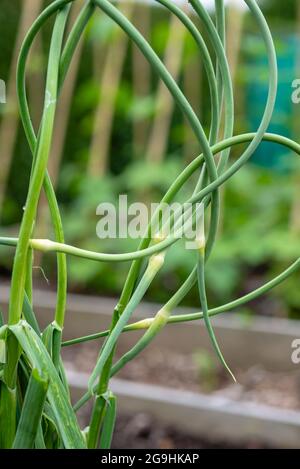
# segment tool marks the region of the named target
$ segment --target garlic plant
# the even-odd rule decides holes
[[[107,0],[87,0],[66,40],[65,31],[71,5],[75,0],[54,0],[40,15],[29,30],[20,52],[17,74],[17,83],[20,113],[32,157],[31,173],[27,197],[18,238],[0,238],[0,244],[10,246],[15,250],[7,325],[2,322],[0,332],[0,448],[108,448],[111,442],[116,414],[116,398],[110,390],[110,378],[145,348],[165,326],[186,321],[204,320],[213,345],[219,358],[229,371],[215,336],[210,320],[212,316],[234,309],[274,288],[299,268],[300,258],[276,278],[250,293],[218,308],[209,309],[205,283],[205,269],[216,240],[220,213],[220,189],[248,160],[263,140],[274,142],[300,155],[300,145],[282,136],[266,133],[273,113],[277,88],[277,67],[275,50],[270,31],[256,0],[245,0],[264,42],[269,65],[269,92],[261,122],[256,132],[233,136],[234,122],[234,104],[232,84],[225,49],[225,10],[223,0],[215,0],[216,24],[199,0],[190,0],[190,7],[200,19],[209,42],[209,48],[191,17],[171,0],[155,0],[162,6],[178,17],[195,40],[208,79],[211,107],[211,123],[208,137],[197,116],[181,90],[150,45],[114,4]],[[68,77],[68,70],[79,40],[96,8],[100,9],[116,23],[138,47],[169,91],[189,123],[199,143],[199,153],[177,178],[162,199],[161,204],[170,203],[185,184],[192,184],[192,175],[198,174],[197,183],[190,198],[186,202],[193,204],[190,223],[195,221],[197,204],[202,204],[205,211],[205,231],[196,240],[195,267],[186,280],[170,299],[153,317],[130,324],[131,316],[167,258],[169,247],[177,242],[176,230],[177,222],[176,213],[171,223],[175,228],[175,234],[151,238],[151,229],[159,214],[159,207],[136,251],[122,254],[92,252],[65,244],[63,226],[55,194],[47,168],[53,133],[56,106],[63,83]],[[99,262],[131,263],[127,278],[112,317],[110,330],[79,338],[66,342],[62,342],[67,296],[67,256],[77,256]],[[44,106],[39,129],[36,135],[32,124],[26,92],[26,66],[34,39],[49,19],[55,17],[48,59]],[[44,331],[40,330],[32,302],[32,267],[33,252],[37,250],[57,254],[57,303],[52,322]],[[61,356],[61,348],[101,337],[106,337],[88,384],[87,393],[73,406]],[[55,237],[54,241],[33,238],[37,223],[37,209],[42,190],[46,193]],[[144,336],[118,361],[114,363],[114,353],[120,334],[134,330],[145,330]],[[200,313],[172,316],[172,311],[196,284],[198,284]],[[89,427],[83,431],[79,426],[76,413],[90,399],[93,403]],[[246,148],[234,162],[229,161],[231,147],[243,144]]]

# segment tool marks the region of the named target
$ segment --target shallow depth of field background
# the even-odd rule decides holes
[[[127,193],[130,202],[158,201],[185,165],[198,155],[199,149],[179,110],[174,107],[169,95],[138,51],[109,19],[99,12],[94,17],[73,61],[59,105],[49,170],[55,185],[64,223],[67,243],[93,250],[112,252],[130,251],[137,246],[138,240],[99,240],[96,235],[97,216],[96,209],[101,202],[117,202],[119,194]],[[296,156],[273,144],[263,143],[251,160],[227,185],[223,195],[224,210],[218,241],[207,268],[209,304],[214,307],[254,289],[281,271],[299,256],[300,222],[300,165]],[[17,233],[27,188],[31,155],[19,120],[15,91],[15,75],[16,57],[24,33],[43,6],[50,2],[39,0],[0,0],[0,77],[7,83],[7,104],[0,104],[0,219],[2,236],[13,236]],[[176,78],[208,131],[210,120],[210,108],[208,86],[197,49],[193,41],[174,18],[161,8],[122,2],[120,7],[143,33]],[[263,111],[267,89],[267,65],[264,47],[251,16],[231,6],[227,11],[229,24],[227,41],[229,51],[228,55],[234,82],[236,111],[235,128],[236,134],[256,130]],[[300,106],[292,103],[292,81],[300,77],[300,3],[296,0],[261,0],[260,4],[265,12],[275,40],[279,66],[279,95],[270,131],[299,140],[300,122]],[[69,258],[69,291],[116,297],[122,287],[128,268],[127,264],[108,264]],[[255,315],[300,319],[300,272],[296,274],[273,292],[241,309],[236,314],[248,321]],[[183,243],[179,243],[168,256],[162,273],[147,294],[147,300],[160,303],[167,301],[185,279],[194,265],[194,253],[185,251]],[[46,58],[51,30],[51,21],[35,43],[28,70],[28,93],[33,121],[38,125],[43,99]],[[55,256],[35,255],[34,283],[40,288],[53,289],[55,285]],[[47,206],[41,199],[36,237],[52,237]],[[13,250],[1,246],[0,265],[1,282],[8,282],[13,258]],[[209,357],[199,353],[195,360],[202,371],[207,369],[208,386],[214,386]],[[200,308],[196,287],[185,299],[185,305]],[[231,154],[232,160],[241,153],[242,147],[236,147]]]
[[[117,201],[118,194],[128,193],[129,201],[157,201],[183,167],[197,155],[198,148],[180,113],[143,58],[111,21],[99,13],[92,21],[75,59],[62,96],[62,104],[59,109],[52,154],[49,165],[63,213],[67,243],[102,251],[126,251],[136,246],[137,240],[102,241],[96,237],[97,214],[96,209],[99,203]],[[263,144],[246,167],[229,182],[224,195],[225,210],[219,240],[208,267],[208,280],[211,304],[216,305],[251,289],[281,269],[298,256],[298,236],[300,231],[299,172],[297,158],[272,144]],[[23,8],[28,10],[21,20],[28,28],[28,18],[38,12],[44,1],[15,1],[1,0],[0,24],[1,28],[0,77],[7,82],[7,104],[1,106],[0,148],[1,158],[0,196],[2,233],[13,235],[20,220],[29,176],[30,155],[19,120],[14,92],[15,44],[22,36],[20,17]],[[149,39],[153,47],[169,66],[207,128],[210,118],[207,83],[194,42],[163,9],[121,4],[127,14]],[[236,114],[236,132],[255,130],[263,110],[266,94],[266,60],[263,44],[250,17],[242,17],[239,11],[231,9],[229,13],[229,58],[235,82]],[[291,103],[292,83],[300,74],[297,68],[299,44],[296,1],[272,1],[262,2],[275,38],[279,58],[280,78],[278,103],[271,130],[297,139],[299,123],[297,106]],[[120,291],[128,265],[115,266],[70,259],[69,281],[71,290],[114,295]],[[244,309],[246,313],[298,316],[300,309],[299,275],[295,275],[267,299]],[[166,263],[163,278],[155,283],[147,297],[152,300],[165,301],[187,275],[194,263],[194,255],[176,247]],[[28,92],[34,121],[38,123],[42,101],[46,54],[51,27],[37,41],[29,66]],[[47,209],[41,201],[39,231],[40,237],[50,237]],[[13,251],[1,248],[0,266],[2,277],[9,274]],[[52,258],[36,258],[36,265],[42,265],[50,283],[54,273]],[[197,289],[186,300],[187,304],[197,306]],[[45,284],[42,272],[36,268],[36,281]],[[232,151],[232,156],[241,151],[240,147]]]

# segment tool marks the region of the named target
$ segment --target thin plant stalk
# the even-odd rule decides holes
[[[77,77],[84,44],[83,38],[81,38],[74,53],[68,74],[68,81],[67,86],[60,85],[62,86],[60,99],[58,103],[54,131],[55,138],[52,145],[49,160],[48,171],[54,188],[57,186],[59,171],[65,143],[68,124],[72,101],[76,84]],[[38,232],[40,237],[47,237],[47,233],[49,230],[49,223],[46,197],[43,197],[40,204],[38,216],[39,220]],[[70,15],[70,23],[68,26],[66,33],[69,36],[72,27],[81,9],[81,2],[76,1]],[[40,265],[42,259],[36,259],[36,265]]]
[[[0,245],[15,247],[8,325],[0,318],[0,357],[3,370],[0,386],[0,446],[6,448],[17,447],[56,448],[110,448],[116,415],[116,400],[110,390],[110,378],[149,345],[166,325],[199,320],[204,320],[216,352],[225,367],[230,371],[223,357],[210,322],[210,317],[238,307],[276,287],[300,268],[300,258],[279,275],[252,292],[217,308],[209,309],[207,300],[205,270],[216,239],[220,213],[219,193],[226,181],[245,165],[262,140],[269,141],[285,146],[299,155],[300,145],[282,136],[266,133],[274,110],[277,88],[277,61],[271,33],[256,0],[245,0],[265,43],[269,67],[268,95],[261,121],[255,133],[233,136],[234,114],[232,82],[225,50],[225,12],[223,0],[216,0],[216,21],[215,25],[200,0],[190,0],[190,4],[201,22],[210,43],[208,47],[200,32],[188,15],[169,0],[156,0],[178,18],[196,41],[208,79],[212,113],[208,137],[191,104],[168,70],[145,39],[122,12],[107,0],[89,0],[81,10],[63,46],[65,28],[72,0],[56,0],[45,9],[31,27],[22,46],[18,64],[17,85],[21,119],[33,158],[26,204],[18,238],[0,237]],[[62,222],[54,189],[47,168],[54,128],[56,103],[81,37],[97,6],[122,29],[144,56],[152,69],[162,81],[192,129],[202,154],[193,159],[170,186],[135,251],[117,254],[90,251],[65,244]],[[132,262],[119,300],[113,313],[110,329],[62,343],[66,298],[66,254],[101,262]],[[202,229],[194,239],[198,245],[198,260],[187,279],[155,316],[130,324],[132,315],[163,266],[168,247],[176,243],[181,232],[182,215],[177,212],[170,217],[173,234],[166,235],[163,228],[153,236],[152,229],[158,220],[162,203],[170,203],[195,173],[198,177],[187,201],[193,206],[186,227],[193,227],[198,216],[198,203],[204,210]],[[25,84],[26,64],[35,38],[48,19],[57,13],[52,35],[47,71],[45,101],[40,126],[36,136],[30,113]],[[54,321],[41,332],[32,304],[32,257],[34,251],[56,253],[58,274],[57,301]],[[61,357],[61,347],[92,340],[106,336],[88,383],[88,391],[72,408],[67,380]],[[43,186],[45,191],[55,234],[55,241],[33,238],[37,223],[37,208]],[[197,280],[202,312],[172,316],[172,312],[194,286]],[[114,353],[121,333],[135,330],[144,330],[145,334],[114,364]],[[93,396],[94,401],[89,429],[81,432],[75,412]],[[246,148],[234,162],[228,165],[231,148],[240,144],[247,144]],[[207,221],[207,235],[204,229],[204,216]]]

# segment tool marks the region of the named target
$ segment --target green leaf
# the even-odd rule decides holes
[[[41,339],[50,357],[52,357],[53,339],[53,329],[52,324],[49,324],[43,331],[41,337]]]
[[[38,426],[35,442],[34,446],[36,450],[37,449],[46,449],[46,447],[43,432],[41,421]]]
[[[17,431],[13,445],[13,449],[30,449],[34,447],[34,443],[36,438],[42,414],[47,392],[49,381],[43,377],[39,373],[37,369],[33,369],[26,392],[25,398]]]
[[[100,439],[100,449],[110,449],[112,439],[115,426],[116,416],[116,397],[111,393],[108,404],[106,408],[106,411],[104,419],[103,426]]]
[[[40,334],[40,329],[35,315],[27,295],[26,292],[24,296],[23,307],[23,314],[25,319],[31,326],[35,331],[38,334]]]
[[[87,444],[89,449],[96,449],[98,446],[99,438],[101,427],[103,423],[107,404],[106,400],[103,395],[98,395],[96,399],[93,409],[87,440]]]
[[[61,336],[62,332],[60,327],[54,322],[46,327],[42,334],[42,340],[55,366],[59,373],[60,378],[69,396],[69,391],[65,372],[63,362],[60,356],[61,342]]]
[[[18,340],[31,363],[32,367],[37,368],[39,373],[49,378],[49,385],[47,397],[52,408],[59,431],[64,444],[67,449],[76,449],[85,448],[85,444],[74,412],[72,408],[66,391],[62,383],[50,357],[42,341],[29,324],[24,321],[20,321],[17,325],[10,326],[10,329]]]
[[[0,339],[0,365],[2,365],[6,363],[6,345],[5,341]]]
[[[11,448],[14,440],[16,428],[16,389],[10,389],[4,382],[0,382],[0,448],[7,449]]]
[[[51,407],[47,400],[45,403],[43,417],[43,435],[45,444],[47,449],[52,449],[56,448],[60,439],[59,435],[58,426],[57,427],[55,416]]]

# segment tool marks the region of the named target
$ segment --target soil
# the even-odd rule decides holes
[[[201,379],[195,357],[171,353],[167,351],[152,350],[150,355],[149,351],[145,351],[134,361],[126,365],[117,377],[125,379],[168,386],[179,389],[187,389],[195,392],[214,393],[225,393],[234,399],[244,399],[257,401],[288,408],[300,408],[300,401],[296,393],[297,381],[295,374],[268,373],[258,367],[238,374],[239,384],[234,386],[222,371],[218,371],[214,377],[205,375],[205,379]],[[137,413],[133,415],[118,415],[112,445],[112,449],[232,449],[265,449],[269,446],[262,441],[252,439],[234,443],[225,440],[213,441],[198,438],[187,433],[162,424],[150,415],[145,413]],[[66,348],[63,352],[64,360],[69,369],[87,372],[91,371],[97,358],[99,347],[96,343],[87,343]],[[90,403],[79,411],[80,422],[83,428],[88,424],[91,410]]]
[[[287,409],[300,409],[300,374],[299,370],[287,372],[270,372],[257,365],[247,370],[234,370],[237,380],[236,385],[225,371],[214,365],[214,361],[210,362],[211,358],[204,355],[185,355],[151,348],[143,352],[134,360],[126,365],[118,374],[118,378],[134,381],[167,386],[172,388],[217,395],[220,394],[237,401],[250,401]],[[99,349],[99,344],[91,342],[70,347],[63,350],[63,355],[68,368],[87,372],[91,372],[95,364]],[[120,350],[116,357],[120,356],[125,350]]]

